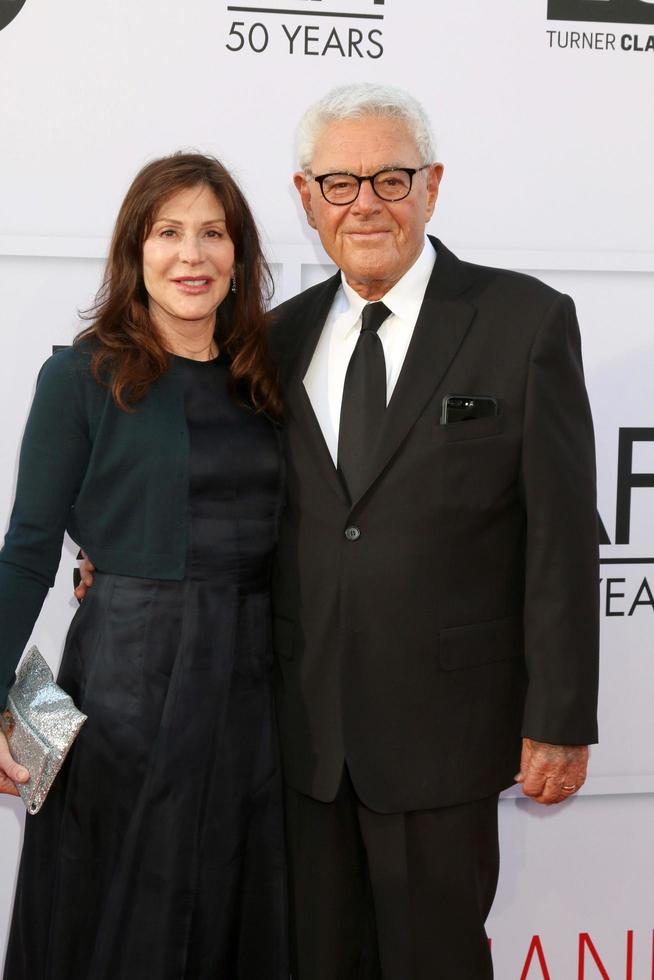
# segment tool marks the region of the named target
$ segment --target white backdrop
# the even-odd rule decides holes
[[[509,795],[502,803],[503,870],[490,926],[498,980],[650,980],[654,975],[654,850],[650,843],[654,812],[654,677],[652,629],[654,622],[654,474],[654,459],[654,414],[652,407],[654,276],[653,118],[654,6],[650,0],[559,0],[548,5],[558,16],[594,16],[592,21],[548,19],[547,0],[247,0],[247,6],[220,0],[115,0],[107,2],[27,0],[13,21],[0,32],[0,418],[0,525],[9,514],[19,441],[37,370],[54,345],[69,343],[77,328],[76,310],[89,304],[98,284],[112,220],[133,173],[149,158],[184,146],[216,153],[237,175],[257,214],[277,282],[277,298],[284,298],[329,273],[329,264],[303,220],[291,182],[293,129],[306,103],[340,81],[381,80],[403,85],[421,98],[433,119],[446,172],[431,229],[463,258],[529,271],[575,297],[581,322],[587,378],[597,428],[600,512],[607,537],[598,574],[602,605],[601,745],[592,752],[591,776],[583,796],[549,812]],[[55,667],[73,606],[70,595],[73,548],[66,544],[60,574],[34,633]],[[4,799],[0,803],[0,948],[4,947],[23,817],[19,805]],[[0,0],[0,26],[12,1]]]

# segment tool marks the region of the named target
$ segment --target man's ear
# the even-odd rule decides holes
[[[432,164],[427,173],[427,191],[426,214],[426,222],[432,217],[435,207],[438,195],[440,183],[443,176],[444,166],[440,163]]]
[[[303,172],[299,171],[294,174],[293,179],[294,184],[300,196],[303,207],[307,217],[308,224],[315,229],[316,225],[312,209],[311,200],[311,196],[308,182]]]

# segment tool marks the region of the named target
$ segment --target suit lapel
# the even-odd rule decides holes
[[[472,278],[467,268],[437,240],[432,239],[438,255],[400,375],[385,414],[369,475],[368,488],[372,485],[395,454],[442,381],[458,351],[475,316],[476,306],[461,296],[471,284]]]
[[[295,316],[294,328],[297,332],[296,344],[287,364],[285,394],[287,410],[328,483],[343,501],[347,502],[347,493],[338,474],[303,382],[337,290],[341,281],[340,272],[324,283],[309,303],[301,308]]]

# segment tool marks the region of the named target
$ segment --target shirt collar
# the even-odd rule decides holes
[[[425,243],[420,254],[414,263],[394,286],[382,297],[382,301],[395,316],[413,326],[417,320],[427,286],[437,258],[435,248],[426,236]],[[340,320],[339,331],[343,337],[347,336],[357,325],[367,301],[358,294],[347,282],[341,271],[341,287],[349,307]]]

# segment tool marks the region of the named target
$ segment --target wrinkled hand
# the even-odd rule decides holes
[[[95,570],[95,566],[87,556],[82,552],[83,558],[79,566],[81,578],[80,584],[74,590],[75,597],[81,602],[86,596],[88,589],[93,586],[94,579],[92,574]]]
[[[588,746],[568,745],[554,745],[523,738],[520,772],[515,777],[517,782],[522,784],[524,794],[539,803],[549,805],[561,802],[576,793],[585,782],[588,759]]]
[[[0,794],[7,794],[15,796],[19,795],[15,783],[27,783],[29,779],[29,773],[26,768],[17,764],[13,759],[11,755],[5,734],[0,729]]]

